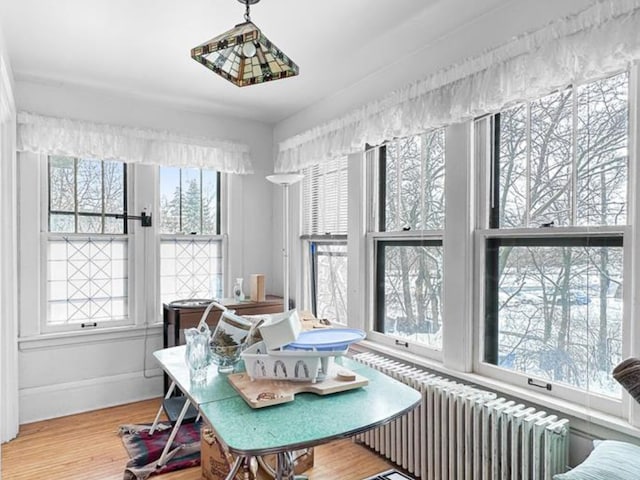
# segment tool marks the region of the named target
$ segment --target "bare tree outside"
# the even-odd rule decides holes
[[[317,242],[313,245],[316,260],[315,271],[315,285],[316,317],[341,324],[347,324],[347,263],[348,263],[346,242],[342,244],[325,244]]]
[[[106,161],[69,157],[51,156],[49,160],[49,231],[55,233],[124,234],[124,219],[114,217],[124,212],[125,204],[125,163],[114,161]]]
[[[496,279],[487,279],[498,282],[498,362],[501,366],[580,388],[591,392],[620,397],[620,388],[611,376],[612,369],[621,360],[623,255],[621,235],[591,235],[600,226],[625,226],[628,164],[628,75],[624,73],[579,87],[566,89],[525,105],[519,105],[500,113],[499,176],[499,224],[493,228],[522,227],[544,229],[544,240],[522,234],[519,239],[499,242]],[[564,236],[556,235],[553,229],[560,226],[593,227],[582,235]]]
[[[378,241],[378,263],[384,265],[384,279],[377,279],[384,295],[383,332],[412,340],[435,349],[442,349],[442,292],[443,272],[442,239],[425,239],[425,233],[431,234],[444,228],[444,175],[445,171],[444,152],[444,128],[391,142],[386,145],[385,177],[384,230],[388,232],[402,232],[406,239],[392,242]]]

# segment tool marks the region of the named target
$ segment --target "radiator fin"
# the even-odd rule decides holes
[[[358,440],[418,478],[429,480],[551,480],[554,474],[566,471],[568,460],[568,421],[524,405],[499,397],[494,393],[438,376],[425,370],[372,353],[362,353],[354,356],[355,360],[378,370],[412,387],[421,393],[422,400],[416,409],[386,425],[357,436]]]

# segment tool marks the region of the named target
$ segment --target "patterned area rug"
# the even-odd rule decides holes
[[[367,478],[363,480],[416,480],[412,477],[410,477],[396,470],[389,470],[380,473],[371,477]]]
[[[150,476],[200,465],[200,432],[201,422],[184,424],[180,428],[171,448],[181,446],[180,450],[162,468],[157,468],[156,464],[168,439],[171,432],[171,425],[167,423],[162,423],[152,436],[148,435],[151,424],[124,425],[120,427],[119,432],[130,459],[125,468],[124,480],[144,480]]]

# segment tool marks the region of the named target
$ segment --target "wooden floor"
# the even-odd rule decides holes
[[[2,480],[33,480],[37,479],[58,480],[121,480],[128,457],[117,432],[121,424],[152,422],[161,399],[156,399],[50,420],[22,425],[18,438],[1,446]],[[346,439],[315,448],[315,466],[307,472],[311,480],[360,480],[391,467],[385,461],[365,448]],[[154,476],[150,480],[201,480],[200,467]]]

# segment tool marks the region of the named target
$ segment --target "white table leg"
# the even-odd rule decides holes
[[[185,402],[177,420],[173,427],[172,431],[169,437],[158,462],[156,467],[161,467],[182,447],[178,447],[172,451],[169,455],[169,450],[172,444],[190,405],[190,401],[185,397]]]
[[[163,410],[163,406],[161,401],[161,404],[155,418],[151,428],[149,432],[149,435],[153,435],[154,432],[157,427],[161,415]],[[171,397],[172,394],[175,389],[176,385],[174,380],[172,382],[164,398],[165,400]]]

